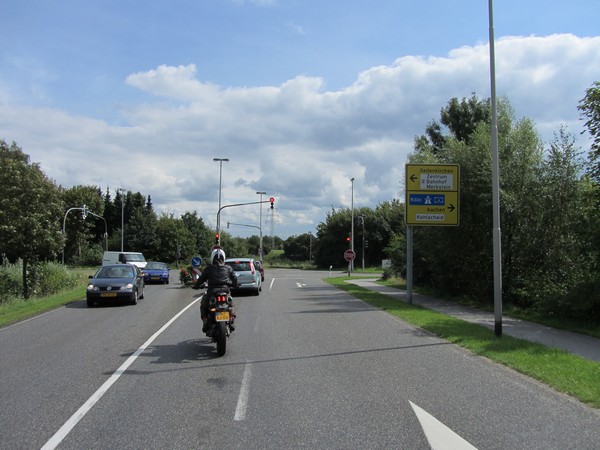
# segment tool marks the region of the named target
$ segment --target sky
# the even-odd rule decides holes
[[[232,206],[221,211],[221,228],[235,236],[257,235],[259,224],[264,235],[290,236],[313,232],[333,209],[375,207],[381,202],[404,198],[403,173],[414,142],[451,98],[490,97],[489,23],[488,1],[482,0],[145,0],[1,0],[2,36],[0,43],[0,140],[15,142],[56,183],[66,188],[89,184],[115,195],[117,188],[149,195],[157,213],[178,216],[195,210],[208,226],[216,227],[220,187],[222,205],[254,202],[275,197],[274,210],[260,205]],[[577,106],[588,88],[600,78],[599,0],[495,0],[493,10],[497,96],[509,99],[517,118],[531,118],[543,142],[549,144],[562,126],[572,133],[585,153],[590,147]],[[229,162],[214,162],[213,158],[228,158]]]

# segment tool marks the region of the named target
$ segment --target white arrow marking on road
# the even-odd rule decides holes
[[[434,417],[421,408],[409,401],[409,402],[419,421],[432,450],[461,450],[472,449],[476,450],[476,448]]]
[[[301,288],[305,286],[306,286],[306,284],[298,282],[296,282],[297,287]]]

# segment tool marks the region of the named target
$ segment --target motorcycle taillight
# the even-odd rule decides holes
[[[219,303],[226,302],[227,300],[227,296],[225,295],[218,295],[217,298],[217,302]]]

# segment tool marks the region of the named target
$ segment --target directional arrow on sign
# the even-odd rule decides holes
[[[411,181],[414,182],[416,181],[416,176],[414,173],[410,178]]]
[[[450,204],[448,208],[450,211],[451,212],[453,212],[455,210],[455,206],[452,204]]]

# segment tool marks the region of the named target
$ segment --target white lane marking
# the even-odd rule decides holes
[[[429,444],[432,450],[461,450],[472,449],[476,450],[476,448],[434,417],[421,408],[409,401],[410,404],[418,419],[425,434]]]
[[[156,332],[132,355],[112,374],[109,378],[63,425],[50,439],[41,449],[46,450],[55,449],[64,439],[74,427],[91,409],[137,358],[154,340],[188,309],[200,300],[199,297],[191,303],[172,318],[162,327]]]
[[[303,287],[307,285],[304,283],[296,282],[296,284],[298,288],[302,288]]]
[[[245,419],[249,393],[249,384],[251,373],[251,364],[246,364],[243,376],[234,417],[234,421],[241,421]]]
[[[4,331],[8,329],[25,323],[42,317],[49,314],[59,311],[65,308],[64,306],[57,308],[38,315],[22,320],[11,325],[10,325],[0,328],[0,332]]]
[[[274,284],[275,279],[273,277],[273,280],[272,278],[269,286],[269,290],[271,290]]]

